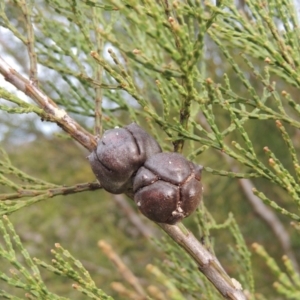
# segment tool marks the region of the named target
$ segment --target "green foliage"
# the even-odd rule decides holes
[[[282,271],[275,260],[271,257],[268,254],[265,250],[261,245],[255,243],[252,246],[255,252],[262,257],[272,272],[276,277],[276,281],[273,285],[277,292],[282,295],[286,297],[286,299],[298,299],[299,297],[300,278],[299,274],[294,268],[291,261],[287,256],[283,256],[282,259],[286,270],[286,274]]]
[[[299,299],[299,276],[297,272],[300,249],[299,239],[295,237],[300,226],[300,165],[298,155],[299,149],[300,107],[298,99],[300,85],[299,20],[293,1],[269,1],[251,0],[235,5],[233,1],[181,1],[164,1],[112,0],[108,1],[74,0],[63,1],[53,0],[40,1],[6,0],[0,3],[0,27],[11,40],[0,48],[6,55],[14,57],[22,72],[11,70],[6,79],[25,92],[30,99],[11,91],[9,87],[0,87],[0,111],[14,116],[33,113],[41,119],[58,124],[69,133],[74,129],[100,136],[103,130],[133,122],[141,124],[158,140],[164,150],[181,152],[193,161],[203,164],[204,200],[196,217],[184,221],[209,251],[214,252],[231,275],[241,283],[249,299],[269,299],[278,294],[289,299]],[[81,176],[69,166],[74,161],[51,148],[37,143],[40,137],[33,144],[46,148],[38,152],[35,147],[21,148],[29,169],[18,168],[18,153],[11,142],[4,141],[0,159],[0,216],[12,213],[12,218],[32,204],[43,205],[45,199],[84,192],[90,197],[89,191],[101,188],[85,170]],[[59,296],[48,291],[36,266],[43,266],[52,273],[65,276],[79,284],[73,286],[90,299],[105,299],[110,298],[98,288],[80,262],[60,246],[54,251],[55,260],[52,266],[41,260],[32,260],[21,243],[8,220],[4,218],[1,228],[7,250],[0,255],[15,267],[18,272],[10,275],[3,273],[1,278],[11,285],[25,290],[31,298],[46,297],[52,300]],[[186,252],[168,239],[164,238],[157,243],[166,264],[149,267],[157,278],[155,293],[137,294],[155,299],[215,299],[222,298],[202,274]],[[110,237],[122,252],[128,241],[116,233],[118,217],[127,224],[123,213],[116,212],[107,204],[101,203],[97,223],[101,222]],[[266,272],[257,259],[250,254],[249,247],[253,242],[263,243],[269,254],[260,246],[255,245],[255,250],[267,263],[271,273]],[[49,165],[58,164],[53,169],[41,170],[32,176],[37,157]],[[24,264],[19,262],[13,251],[11,239],[15,239],[17,248],[24,257]],[[58,143],[63,151],[71,148],[71,141],[53,140],[49,143]],[[93,213],[98,207],[90,202],[87,206],[82,204],[78,210]],[[279,259],[284,251],[291,259],[284,258],[286,274],[281,271]],[[66,111],[77,123],[65,129]],[[75,152],[70,157],[84,157],[82,150],[74,146]],[[147,279],[144,285],[150,287],[147,271],[136,268]],[[270,288],[271,276],[276,276],[275,291]],[[3,290],[1,295],[9,299],[18,299]],[[145,242],[139,237],[135,237],[132,245]],[[56,168],[69,169],[64,173],[58,173]],[[41,180],[50,174],[55,174],[51,179]],[[142,265],[150,262],[141,256]],[[260,215],[254,220],[253,211]],[[56,109],[50,110],[48,104]],[[23,56],[27,52],[26,62]]]
[[[10,276],[4,273],[0,273],[0,279],[6,282],[10,285],[24,290],[26,293],[26,298],[33,299],[66,299],[50,292],[45,285],[42,279],[38,266],[43,267],[52,272],[61,276],[66,276],[72,279],[80,285],[74,284],[73,287],[91,299],[112,299],[96,287],[88,272],[78,260],[74,259],[72,255],[58,244],[55,245],[56,250],[51,250],[55,257],[52,261],[54,266],[49,265],[37,259],[32,259],[29,253],[23,246],[19,237],[16,233],[12,225],[6,215],[0,222],[0,229],[3,235],[4,243],[0,249],[0,256],[8,261],[14,269],[10,269]],[[10,295],[4,291],[0,291],[1,295],[6,299],[13,299],[13,295]],[[19,251],[25,262],[20,262],[18,255],[17,255]]]
[[[90,190],[99,189],[100,185],[97,183],[80,183],[73,186],[61,186],[45,182],[45,181],[35,178],[25,173],[13,166],[6,152],[0,148],[1,153],[0,162],[1,169],[0,178],[0,184],[6,187],[14,192],[10,193],[5,193],[0,196],[0,211],[1,209],[0,215],[6,215],[22,208],[59,195],[65,195]],[[16,180],[11,180],[9,176],[16,177]]]

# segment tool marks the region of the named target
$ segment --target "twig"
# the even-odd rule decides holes
[[[178,244],[193,258],[198,265],[200,270],[206,277],[216,288],[225,299],[236,300],[247,300],[241,288],[238,283],[235,279],[230,278],[221,265],[217,258],[211,253],[195,238],[193,234],[186,229],[183,225],[184,224],[176,225],[160,224],[159,225],[177,244]]]
[[[99,137],[101,136],[102,132],[102,92],[101,88],[102,80],[103,67],[102,66],[98,64],[95,73],[95,79],[101,84],[99,85],[95,85],[94,90],[95,88],[95,135]],[[94,33],[95,31],[95,39],[96,39],[95,43],[97,46],[97,51],[98,55],[101,55],[103,49],[103,45],[102,38],[99,32],[98,28],[99,24],[99,20],[97,20],[96,15],[97,10],[94,7],[92,10],[93,22],[93,24],[95,28]]]
[[[41,108],[49,115],[49,121],[55,122],[59,126],[73,138],[86,148],[91,151],[95,148],[97,144],[94,136],[89,133],[70,117],[63,109],[59,108],[55,102],[35,86],[28,80],[7,64],[5,60],[0,56],[0,73],[4,76],[5,80],[9,82],[32,99]]]
[[[51,198],[56,196],[59,195],[66,195],[87,191],[93,191],[102,188],[100,184],[95,182],[87,182],[89,183],[85,183],[77,184],[73,186],[63,186],[52,188],[46,188],[41,190],[27,189],[19,189],[18,192],[14,193],[6,194],[0,194],[0,201],[9,200],[14,200],[22,198],[35,197],[42,195],[47,195],[47,198]]]
[[[234,280],[229,277],[215,256],[206,249],[181,223],[180,226],[174,225],[173,226],[165,224],[157,223],[170,237],[189,253],[199,266],[199,270],[209,279],[224,297],[226,299],[242,300],[244,296],[241,290],[237,289],[234,284]],[[142,224],[140,219],[132,210],[122,195],[114,195],[114,199],[120,204],[125,211],[129,209],[129,213],[127,215],[135,226],[147,237],[149,237],[149,229]]]
[[[119,282],[112,282],[111,285],[112,289],[118,293],[122,299],[142,300],[150,299],[149,298],[143,297],[139,295],[134,291],[129,289],[130,288],[125,287],[125,285]]]
[[[99,240],[98,245],[106,256],[114,263],[122,277],[133,287],[136,292],[146,300],[147,298],[146,293],[143,288],[138,279],[124,263],[122,260],[107,242],[103,240]]]
[[[277,238],[282,248],[286,254],[291,260],[296,271],[299,273],[299,266],[297,262],[296,258],[291,248],[291,243],[290,238],[288,232],[287,232],[279,219],[270,208],[263,203],[262,200],[255,196],[251,190],[255,187],[249,179],[239,179],[239,183],[242,189],[248,200],[252,206],[255,212],[271,229]]]
[[[32,82],[33,86],[38,86],[37,69],[37,57],[34,46],[35,40],[33,25],[31,21],[31,17],[32,7],[29,8],[27,2],[23,0],[24,1],[20,1],[20,4],[24,17],[27,30],[27,45],[29,60],[30,66],[29,77]]]
[[[255,196],[252,191],[253,185],[251,180],[246,178],[240,179],[238,181],[242,189],[248,200],[252,206],[255,212],[271,229],[274,233],[280,243],[282,248],[291,260],[295,269],[299,272],[299,267],[297,261],[293,252],[291,248],[291,244],[288,232],[287,232],[279,219],[273,211],[267,206],[262,202],[262,200]],[[241,171],[234,165],[233,158],[229,157],[222,152],[219,152],[220,156],[221,154],[230,167],[232,172],[238,173]],[[206,119],[200,115],[200,121],[203,126],[209,129]]]

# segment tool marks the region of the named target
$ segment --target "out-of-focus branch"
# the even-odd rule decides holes
[[[110,261],[112,261],[117,268],[122,277],[127,281],[142,298],[140,299],[146,300],[147,296],[145,291],[140,283],[138,279],[124,263],[122,260],[113,249],[106,241],[102,240],[101,239],[98,243],[99,248],[103,251],[104,254],[108,257]]]
[[[46,117],[47,120],[54,122],[59,126],[66,132],[71,135],[73,139],[77,141],[86,148],[91,151],[96,147],[96,141],[93,135],[91,134],[83,128],[74,120],[62,109],[58,107],[56,103],[39,89],[30,81],[24,77],[15,70],[0,56],[0,73],[4,76],[5,80],[13,85],[19,90],[23,92],[28,96],[41,108],[46,112],[49,118]]]
[[[123,195],[113,195],[114,200],[121,209],[125,215],[128,219],[142,235],[146,238],[150,238],[154,236],[154,234],[153,229],[152,229],[146,224],[142,222],[142,220],[133,208],[128,203]]]
[[[273,211],[267,206],[263,203],[261,199],[260,199],[254,195],[252,189],[255,187],[250,179],[239,179],[238,182],[244,193],[247,199],[252,206],[255,212],[271,229],[277,238],[280,244],[286,255],[290,258],[293,263],[294,268],[299,272],[299,267],[297,261],[293,252],[291,246],[290,238],[288,233],[285,229],[282,223]],[[231,158],[226,156],[222,153],[228,163],[230,167],[233,172],[239,172],[238,168],[234,165],[234,161]]]
[[[242,189],[248,200],[252,206],[255,212],[271,229],[277,238],[281,246],[285,253],[291,260],[296,271],[299,273],[299,266],[297,262],[296,258],[291,248],[291,243],[290,238],[288,233],[285,229],[283,225],[274,212],[262,202],[262,200],[257,197],[253,194],[252,190],[254,187],[250,179],[239,179],[239,183]]]
[[[252,191],[254,187],[250,179],[239,179],[238,181],[245,195],[252,206],[255,212],[271,229],[274,233],[278,240],[282,248],[291,260],[295,269],[299,272],[299,267],[296,259],[291,247],[290,238],[288,233],[285,229],[281,222],[274,212],[267,206],[262,202],[262,200],[255,196]],[[239,173],[240,171],[234,163],[233,159],[222,152],[219,152],[228,164],[232,172]],[[199,115],[199,119],[201,123],[205,128],[209,129],[206,119],[201,115]]]

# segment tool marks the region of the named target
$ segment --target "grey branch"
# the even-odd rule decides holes
[[[159,226],[178,244],[191,256],[198,265],[200,270],[205,276],[215,287],[225,299],[236,300],[246,300],[246,296],[244,294],[240,285],[236,279],[230,278],[226,272],[221,265],[217,258],[204,247],[195,237],[192,233],[186,230],[182,224],[178,225],[174,225],[162,224],[160,222]]]
[[[291,247],[291,243],[290,238],[288,233],[279,219],[273,211],[262,202],[262,200],[257,197],[253,194],[252,190],[254,186],[249,179],[239,179],[239,183],[242,189],[248,200],[252,206],[255,212],[271,229],[277,238],[282,247],[286,254],[291,260],[295,269],[296,269],[299,274],[299,267],[296,259]]]
[[[117,205],[120,207],[124,214],[140,233],[142,235],[146,238],[152,238],[154,235],[154,230],[145,224],[137,213],[129,204],[123,195],[113,195],[113,198]]]

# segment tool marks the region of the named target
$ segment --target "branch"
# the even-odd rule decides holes
[[[263,203],[261,199],[260,199],[254,195],[252,189],[255,187],[249,179],[239,179],[239,183],[242,189],[248,200],[252,206],[255,212],[271,229],[275,235],[284,251],[291,260],[295,269],[299,274],[299,267],[295,256],[292,250],[290,238],[288,233],[279,219],[273,211],[267,206]]]
[[[0,201],[11,200],[16,200],[16,199],[32,197],[43,196],[46,198],[51,198],[60,195],[66,195],[87,191],[92,191],[97,190],[102,188],[100,184],[96,182],[90,182],[86,183],[80,183],[73,186],[60,186],[52,188],[48,188],[37,190],[39,189],[18,189],[18,192],[14,193],[0,194]]]
[[[34,45],[35,41],[34,30],[32,22],[31,23],[32,6],[31,4],[28,8],[29,4],[25,1],[23,1],[18,4],[22,7],[21,8],[24,16],[25,22],[27,29],[27,46],[30,65],[30,79],[32,82],[34,86],[38,86],[37,71],[37,57]]]
[[[159,223],[158,225],[178,244],[191,256],[198,265],[200,270],[205,276],[215,287],[225,299],[236,300],[246,300],[246,298],[239,283],[233,278],[230,278],[226,272],[221,265],[217,258],[211,253],[196,239],[194,235],[185,228],[181,223],[178,225],[171,225]]]
[[[243,191],[247,199],[251,205],[255,213],[268,225],[275,235],[284,251],[291,260],[295,269],[299,273],[299,266],[296,258],[292,250],[289,234],[285,229],[282,223],[275,213],[269,207],[264,204],[262,200],[253,194],[253,190],[254,186],[251,180],[245,178],[243,179],[238,179],[239,184]],[[233,161],[229,156],[225,156],[222,152],[221,154],[225,159],[233,172],[236,173],[240,170],[235,166]]]
[[[102,132],[102,93],[101,86],[95,85],[94,90],[95,88],[95,127],[94,131],[96,136],[101,136]],[[93,23],[95,30],[95,34],[98,56],[99,54],[100,56],[103,51],[103,42],[98,30],[97,29],[99,25],[98,24],[102,23],[97,19],[96,15],[96,11],[93,7],[92,12]],[[98,64],[96,69],[95,72],[95,78],[100,84],[101,85],[102,83],[103,72],[103,68],[102,66]]]
[[[119,273],[124,279],[127,282],[133,287],[136,293],[137,299],[141,299],[145,300],[148,298],[146,293],[139,280],[122,260],[120,256],[115,252],[110,244],[103,240],[98,241],[98,246],[107,257],[116,267],[118,271],[118,275]]]
[[[269,207],[264,204],[262,200],[254,195],[252,190],[254,187],[252,181],[249,179],[243,178],[239,178],[238,181],[247,199],[251,205],[255,213],[268,225],[275,235],[279,242],[282,248],[291,260],[295,269],[299,272],[299,266],[297,262],[296,258],[292,250],[289,234],[285,229],[282,223],[273,211]],[[230,167],[233,174],[239,174],[240,170],[238,168],[234,163],[234,160],[220,151],[219,153],[225,160]],[[201,114],[199,117],[200,122],[205,128],[209,129],[209,125],[204,117]]]
[[[83,183],[81,184],[77,184],[73,186],[62,186],[53,188],[35,189],[19,189],[16,193],[0,194],[0,202],[1,210],[0,215],[6,215],[21,209],[28,206],[39,202],[43,200],[48,199],[60,195],[67,195],[86,191],[90,190],[91,191],[96,190],[101,188],[101,185],[98,183]],[[6,185],[10,182],[4,182],[5,178],[2,176],[0,176],[0,184],[3,183]],[[18,187],[17,185],[13,186],[17,189]]]
[[[172,225],[157,223],[167,234],[189,254],[198,265],[200,270],[205,276],[212,283],[225,299],[238,300],[246,299],[241,289],[238,288],[235,284],[236,280],[229,277],[216,257],[211,253],[195,238],[193,234],[186,229],[183,224],[177,225]],[[151,230],[144,225],[141,220],[132,210],[132,209],[121,195],[113,195],[114,200],[122,207],[129,219],[142,233],[146,237],[152,236]],[[130,195],[131,199],[132,195]]]
[[[6,63],[4,59],[0,55],[0,72],[4,77],[4,79],[13,85],[19,90],[23,92],[33,100],[39,107],[43,109],[48,116],[46,119],[50,121],[54,122],[66,132],[74,139],[86,148],[91,151],[96,147],[96,141],[92,134],[91,134],[83,128],[64,111],[63,109],[59,108],[55,102],[41,91],[40,89],[35,86],[33,82],[28,80],[15,70]]]
[[[148,239],[153,238],[154,234],[154,233],[153,229],[148,226],[144,223],[140,217],[136,212],[128,203],[123,195],[112,195],[115,202],[121,209],[124,214],[140,233],[143,236]]]
[[[220,264],[216,257],[212,254],[189,232],[182,226],[175,225],[159,224],[162,229],[176,242],[187,251],[193,260],[199,265],[199,269],[215,287],[225,299],[236,300],[244,300],[246,299],[240,287],[236,285],[236,280],[232,280],[227,274]],[[11,67],[0,57],[0,73],[4,76],[5,80],[11,83],[18,89],[22,91],[27,95],[35,102],[51,117],[51,121],[56,122],[62,129],[68,133],[77,141],[86,148],[91,151],[96,147],[96,138],[84,129],[78,124],[62,109],[57,106],[56,103],[36,87],[28,80]]]

